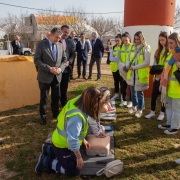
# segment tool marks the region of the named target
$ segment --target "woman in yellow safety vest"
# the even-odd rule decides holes
[[[83,91],[82,95],[75,98],[69,101],[62,110],[58,116],[58,120],[57,127],[54,131],[52,135],[52,146],[44,145],[42,147],[42,154],[40,154],[37,165],[36,164],[35,171],[37,174],[41,174],[43,166],[50,172],[53,171],[60,172],[65,175],[74,176],[79,175],[80,171],[83,166],[83,160],[80,151],[80,147],[83,142],[87,149],[91,148],[89,144],[85,139],[87,133],[88,127],[87,117],[89,116],[93,119],[98,121],[99,111],[103,104],[102,95],[101,91],[95,87],[89,87]]]
[[[113,97],[110,99],[113,100],[119,99],[119,93],[121,84],[120,86],[120,80],[122,77],[120,75],[118,67],[120,51],[121,47],[122,38],[120,34],[119,35],[115,37],[115,44],[111,50],[110,51],[110,58],[109,58],[111,62],[110,63],[110,68],[112,72],[114,81],[114,89],[115,93]],[[122,87],[121,89],[121,96],[122,94]]]
[[[122,99],[123,97],[122,101],[119,106],[121,106],[119,107],[125,106],[129,108],[133,107],[132,106],[131,97],[131,93],[130,96],[130,101],[128,102],[127,103],[126,96],[128,88],[127,82],[126,81],[126,77],[123,76],[124,73],[123,68],[126,64],[126,63],[128,56],[128,55],[132,48],[133,44],[131,42],[131,38],[128,32],[126,32],[122,34],[122,41],[123,43],[120,50],[120,60],[118,65],[121,76],[120,82],[122,91]]]
[[[159,35],[158,48],[155,53],[154,60],[154,64],[152,65],[163,65],[164,67],[164,63],[169,54],[168,39],[168,33],[166,32],[161,32]],[[145,118],[149,119],[155,116],[156,103],[158,96],[160,93],[159,89],[160,85],[160,76],[162,75],[156,75],[154,79],[152,92],[151,97],[151,111],[147,116],[146,114]],[[165,116],[164,114],[165,112],[165,107],[166,106],[162,105],[160,114],[159,115],[157,119],[158,120],[163,120]]]
[[[135,117],[140,118],[142,115],[143,109],[145,109],[144,99],[144,95],[143,91],[149,88],[149,75],[150,55],[150,50],[146,44],[146,42],[143,33],[139,31],[135,33],[134,38],[134,44],[130,52],[129,53],[128,59],[124,68],[124,71],[128,72],[127,73],[127,77],[126,81],[128,85],[130,85],[132,104],[133,102],[133,107],[128,111],[130,114],[135,113]]]
[[[175,60],[175,62],[171,64],[171,68],[168,74],[168,78],[167,76],[168,81],[167,85],[163,84],[162,83],[163,77],[161,77],[161,82],[162,94],[166,93],[166,114],[167,120],[166,124],[162,124],[158,125],[158,128],[165,130],[164,133],[167,134],[173,134],[177,133],[180,127],[180,85],[178,81],[174,75],[174,72],[178,70],[180,67],[180,35],[179,37],[178,33],[173,33],[168,37],[168,41],[169,47],[172,53],[166,58],[164,69],[164,73],[166,73],[169,67],[170,61],[172,61],[172,55]],[[166,92],[165,93],[163,89],[165,89],[167,88]],[[174,50],[176,50],[176,53],[174,54]]]

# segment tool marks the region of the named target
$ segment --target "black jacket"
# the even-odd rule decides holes
[[[11,43],[13,50],[13,54],[22,55],[22,52],[23,48],[21,43],[20,41],[18,46],[15,42],[15,40],[11,42]]]

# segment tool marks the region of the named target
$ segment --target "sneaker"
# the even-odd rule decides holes
[[[42,146],[42,154],[46,156],[50,154],[50,147],[52,146],[44,144]]]
[[[164,119],[165,115],[164,116],[164,112],[160,112],[159,116],[158,116],[157,120],[161,120],[160,121]]]
[[[159,124],[158,127],[159,129],[163,129],[166,130],[170,128],[170,125],[166,125],[166,124],[163,125]]]
[[[129,108],[131,108],[133,106],[131,101],[129,101],[126,107]]]
[[[142,110],[139,110],[135,113],[135,117],[140,118],[142,115]]]
[[[175,162],[180,165],[180,158],[175,161]]]
[[[119,104],[120,107],[127,106],[127,101],[122,101],[121,104]]]
[[[41,174],[42,170],[42,169],[44,166],[43,161],[45,160],[43,159],[47,157],[42,154],[41,153],[38,159],[38,161],[35,168],[35,172],[38,174]]]
[[[167,129],[169,130],[165,130],[164,133],[168,135],[172,134],[176,134],[178,131],[178,129]]]
[[[137,106],[133,107],[130,109],[129,109],[128,113],[132,114],[136,112],[137,112],[137,107],[135,107]]]
[[[111,101],[119,99],[119,95],[117,94],[115,94],[111,99]]]
[[[152,111],[147,115],[146,114],[145,118],[149,119],[153,117],[154,115],[155,117],[155,111],[150,110]]]

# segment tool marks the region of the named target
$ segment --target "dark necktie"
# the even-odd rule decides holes
[[[55,46],[56,45],[52,44],[52,52],[55,62],[57,58],[56,55],[56,51]]]

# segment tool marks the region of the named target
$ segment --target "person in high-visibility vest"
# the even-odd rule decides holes
[[[144,93],[143,91],[149,88],[149,76],[150,56],[150,49],[146,44],[146,42],[143,33],[139,31],[135,33],[134,38],[134,44],[132,47],[131,51],[129,52],[129,56],[125,66],[123,70],[127,72],[127,77],[126,81],[128,85],[130,85],[132,104],[133,102],[133,107],[128,111],[130,114],[135,113],[136,118],[138,118],[142,117],[143,109],[145,109],[144,97]]]
[[[123,97],[122,101],[119,106],[121,106],[119,107],[125,106],[129,108],[131,108],[132,107],[131,94],[130,95],[129,102],[127,102],[126,97],[127,91],[129,86],[128,86],[126,81],[126,77],[123,76],[124,72],[121,71],[121,70],[126,64],[126,60],[127,62],[128,55],[132,48],[131,38],[128,32],[126,32],[122,34],[122,41],[123,43],[120,50],[120,60],[118,64],[119,69],[121,76],[120,82],[122,91],[122,99]]]
[[[180,37],[178,33],[173,33],[168,37],[168,41],[169,47],[172,53],[171,52],[171,56],[168,57],[165,62],[165,67],[163,77],[161,77],[161,84],[160,88],[162,92],[161,93],[165,95],[166,93],[166,101],[165,99],[166,107],[166,114],[167,120],[166,124],[160,124],[159,123],[158,128],[163,129],[165,134],[176,134],[178,131],[180,127],[180,85],[178,81],[174,75],[174,72],[178,70],[180,67],[180,41]],[[163,83],[164,74],[168,71],[169,71],[168,75],[167,80],[168,80],[168,84],[164,83],[166,84]],[[169,64],[171,60],[172,62],[172,56],[176,61],[172,64],[171,65],[171,69],[169,70]],[[173,55],[175,49],[178,53],[177,52]],[[164,93],[164,88],[167,91],[165,92]]]
[[[122,38],[120,34],[119,35],[115,37],[115,44],[111,50],[110,51],[110,58],[109,58],[111,62],[110,63],[110,68],[113,75],[114,83],[114,90],[115,94],[114,95],[111,99],[113,101],[119,99],[120,85],[121,87],[120,82],[121,77],[120,75],[118,67],[119,59],[119,54],[121,47]],[[122,94],[122,88],[121,90],[121,96]]]
[[[75,98],[67,102],[67,103],[58,116],[58,120],[57,127],[54,131],[52,135],[52,146],[48,146],[46,145],[42,147],[43,154],[40,154],[37,165],[36,164],[35,171],[37,174],[41,174],[43,166],[50,172],[53,171],[60,172],[63,174],[71,176],[79,175],[80,170],[83,166],[83,160],[80,151],[80,147],[83,142],[87,149],[91,148],[89,144],[85,139],[87,133],[88,127],[87,117],[89,116],[98,121],[98,118],[100,109],[103,105],[102,94],[99,88],[93,87],[89,87],[83,91],[82,95]]]
[[[162,65],[164,66],[165,61],[169,54],[168,39],[168,33],[166,32],[161,32],[159,35],[158,48],[155,53],[154,60],[154,64],[152,65]],[[151,111],[147,116],[146,114],[145,118],[149,119],[155,116],[156,103],[158,96],[160,93],[159,89],[160,83],[160,79],[161,75],[156,75],[154,78],[152,93],[151,98]],[[163,120],[165,116],[164,114],[165,112],[165,107],[166,106],[162,105],[160,114],[159,115],[157,119],[158,120]]]

